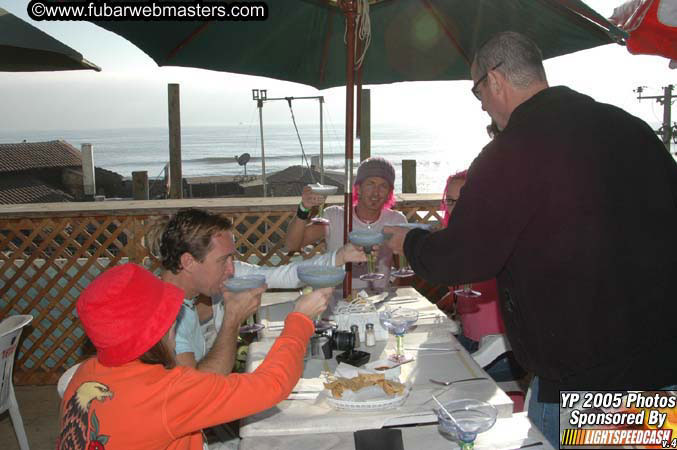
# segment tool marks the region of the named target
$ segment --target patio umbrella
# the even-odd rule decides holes
[[[532,37],[542,49],[545,58],[566,54],[623,39],[622,33],[579,0],[370,0],[371,42],[361,69],[363,85],[408,81],[470,79],[469,61],[478,45],[497,32],[507,30],[517,31]],[[267,2],[268,18],[262,21],[114,21],[94,23],[126,38],[150,56],[159,66],[184,66],[260,76],[295,82],[322,89],[346,85],[345,36],[346,26],[344,13],[335,0],[274,0]]]
[[[84,59],[81,54],[30,24],[1,8],[0,9],[0,71],[11,72],[55,71],[68,70],[81,70],[85,69],[100,71],[99,67]]]
[[[95,22],[100,26],[123,36],[145,52],[161,66],[184,66],[268,77],[306,84],[320,89],[346,85],[346,141],[345,240],[352,225],[351,203],[353,146],[353,104],[355,60],[367,52],[359,70],[362,84],[378,84],[407,81],[470,79],[470,62],[475,51],[490,35],[507,30],[518,31],[534,39],[548,58],[622,40],[625,34],[579,0],[275,0],[266,2],[267,18],[261,21],[175,21],[133,22],[127,21]],[[355,53],[356,29],[360,35],[368,37]],[[359,12],[362,21],[355,28]]]
[[[666,57],[672,60],[671,67],[677,66],[677,3],[673,0],[631,0],[614,9],[614,13],[609,20],[617,25],[629,34],[626,45],[629,52],[635,54],[648,54]]]

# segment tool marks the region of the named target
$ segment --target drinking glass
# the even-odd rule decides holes
[[[363,247],[367,258],[367,267],[368,273],[360,276],[359,279],[367,281],[375,281],[384,278],[385,274],[376,272],[376,257],[373,251],[373,246],[380,244],[386,239],[383,233],[373,230],[355,230],[349,233],[349,241],[356,245]]]
[[[480,292],[472,289],[472,283],[467,283],[462,285],[460,289],[454,290],[454,294],[460,297],[469,298],[476,298],[481,296]]]
[[[379,313],[379,317],[380,323],[396,337],[396,354],[388,356],[388,359],[401,364],[412,360],[412,357],[404,354],[403,347],[403,338],[407,331],[417,322],[419,314],[418,311],[410,308],[402,308],[392,309],[387,305],[385,310]]]
[[[264,275],[245,275],[238,277],[233,277],[227,280],[224,285],[230,291],[235,293],[257,288],[263,285],[266,280]],[[255,323],[254,315],[251,316],[246,319],[246,325],[241,326],[239,329],[239,333],[244,334],[257,332],[266,327],[263,324]]]
[[[306,264],[297,267],[297,276],[301,282],[307,285],[302,291],[304,295],[312,292],[314,288],[334,287],[342,283],[345,276],[345,271],[342,267],[324,266]],[[332,322],[321,319],[321,316],[317,316],[314,320],[316,332],[321,332],[333,327],[334,325]]]
[[[398,278],[404,278],[409,277],[414,275],[415,273],[408,264],[406,257],[403,253],[398,255],[399,263],[399,267],[397,270],[391,271],[391,275]]]
[[[398,278],[404,278],[408,277],[413,276],[415,272],[411,268],[409,265],[405,255],[403,253],[399,255],[399,269],[391,271],[391,275]],[[431,224],[421,223],[398,223],[394,224],[385,225],[388,226],[399,227],[403,228],[412,229],[418,228],[426,230],[431,230],[432,226]]]
[[[324,202],[326,201],[326,197],[333,194],[337,191],[337,187],[329,185],[324,185],[317,183],[309,185],[312,193],[323,196],[323,202],[319,206],[318,212],[317,216],[313,217],[311,220],[312,223],[328,224],[329,220],[323,217]]]
[[[462,399],[449,402],[444,405],[446,412],[441,408],[434,410],[439,420],[439,426],[442,432],[449,435],[459,441],[460,450],[470,450],[474,448],[474,442],[478,434],[488,430],[495,424],[497,416],[497,409],[492,405],[482,401],[471,399]]]

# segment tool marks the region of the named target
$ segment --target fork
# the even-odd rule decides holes
[[[476,377],[472,378],[450,381],[448,380],[439,380],[430,378],[429,380],[430,382],[444,386],[448,386],[452,384],[463,382],[473,381],[478,380],[486,380],[489,378],[483,377]]]

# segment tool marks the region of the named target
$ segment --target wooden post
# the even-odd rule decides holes
[[[132,180],[133,200],[149,200],[149,192],[148,171],[132,171]]]
[[[363,161],[371,156],[371,133],[370,110],[370,89],[362,89],[361,104],[360,129],[360,161]]]
[[[402,193],[417,193],[416,184],[416,160],[402,160]]]
[[[176,199],[181,199],[183,196],[183,192],[181,158],[181,134],[180,111],[180,93],[179,84],[168,84],[168,109],[169,131],[170,187],[169,198]]]
[[[81,147],[83,180],[83,189],[84,199],[88,201],[93,201],[96,194],[95,173],[95,169],[93,153],[93,144],[82,144]]]

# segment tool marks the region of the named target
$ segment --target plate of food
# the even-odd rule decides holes
[[[395,380],[386,379],[382,373],[374,374],[363,374],[350,378],[338,378],[324,384],[327,394],[327,401],[333,408],[341,410],[379,410],[395,408],[403,404],[410,391],[410,387]]]

